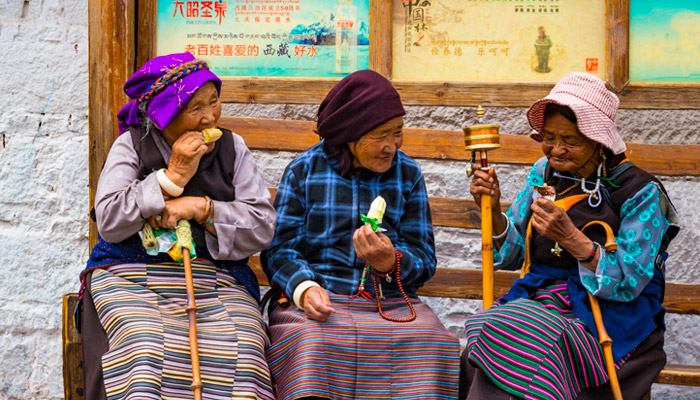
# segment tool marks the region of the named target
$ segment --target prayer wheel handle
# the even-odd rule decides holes
[[[493,304],[494,298],[493,247],[493,237],[492,214],[490,195],[482,195],[480,200],[481,205],[482,251],[483,308],[488,309]],[[488,169],[487,151],[500,148],[499,125],[476,125],[463,128],[465,144],[465,150],[472,152],[471,160],[467,168],[467,175],[471,176],[473,172],[472,165],[475,159],[476,152],[480,152],[480,157],[481,169]],[[484,110],[480,104],[477,108],[477,116],[480,121],[484,114]]]

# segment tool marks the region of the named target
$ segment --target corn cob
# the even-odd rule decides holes
[[[204,129],[202,132],[204,136],[204,139],[205,143],[209,143],[217,141],[222,135],[222,131],[216,128],[207,128],[209,129]]]

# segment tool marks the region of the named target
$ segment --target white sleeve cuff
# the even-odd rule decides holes
[[[312,287],[321,287],[318,283],[312,280],[306,280],[297,285],[293,293],[293,302],[298,308],[303,309],[302,304],[302,300],[301,296],[303,295],[306,290]]]

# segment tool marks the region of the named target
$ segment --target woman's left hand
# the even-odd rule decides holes
[[[165,208],[161,213],[148,219],[149,224],[156,229],[174,229],[178,221],[182,219],[199,221],[205,218],[204,212],[206,205],[206,200],[202,197],[185,196],[165,201]]]
[[[543,198],[537,198],[531,206],[533,212],[532,219],[532,226],[539,233],[551,240],[557,241],[561,244],[567,240],[576,237],[578,230],[573,223],[566,212],[561,208],[557,206],[550,200]]]
[[[370,263],[373,268],[382,273],[390,271],[393,267],[395,262],[396,256],[394,247],[390,239],[385,234],[374,232],[370,225],[364,225],[356,230],[353,235],[353,241],[356,253],[358,257]]]

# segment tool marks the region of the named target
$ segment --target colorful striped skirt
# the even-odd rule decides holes
[[[488,310],[478,313],[465,322],[467,342],[465,351],[471,364],[480,369],[500,388],[513,395],[527,399],[574,399],[582,389],[601,385],[608,381],[601,346],[582,321],[574,316],[566,288],[566,282],[561,282],[537,291],[527,299],[520,299],[501,305],[496,304]],[[618,368],[623,364],[626,356],[616,364]]]
[[[397,323],[385,320],[380,316],[375,302],[359,298],[351,299],[346,296],[330,295],[332,306],[338,311],[325,322],[319,322],[308,319],[302,310],[294,306],[275,308],[270,316],[270,329],[272,344],[267,353],[268,360],[276,385],[279,400],[286,400],[314,396],[331,399],[457,399],[458,391],[460,347],[458,339],[445,328],[431,309],[419,300],[411,299],[417,315],[413,322]],[[383,313],[392,317],[410,316],[410,311],[403,299],[382,300]]]
[[[192,381],[188,317],[185,311],[187,300],[183,266],[174,263],[153,265],[137,264],[120,264],[93,271],[91,281],[91,294],[101,323],[109,339],[109,349],[102,357],[103,376],[108,399],[138,398],[163,399],[191,399],[193,394],[189,387]],[[204,399],[274,399],[269,370],[264,355],[269,344],[263,320],[255,300],[244,287],[228,274],[207,263],[192,263],[197,311],[197,332]]]

